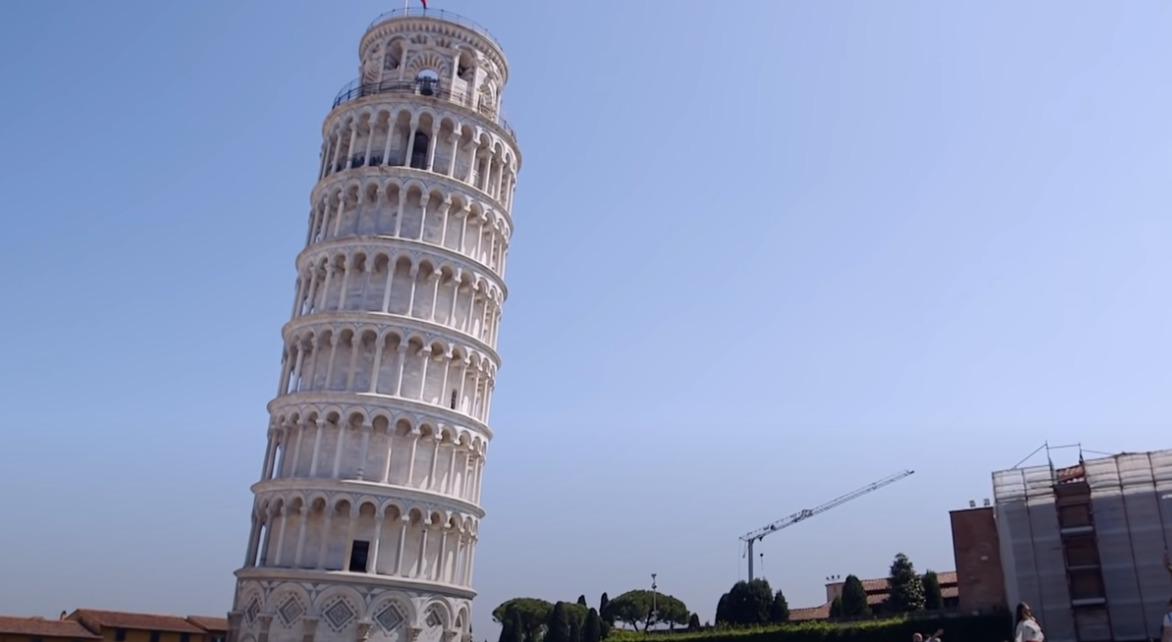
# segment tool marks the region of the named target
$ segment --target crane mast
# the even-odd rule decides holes
[[[847,493],[815,507],[801,510],[743,535],[739,538],[747,544],[748,568],[748,578],[751,582],[754,578],[754,561],[753,554],[755,542],[762,540],[765,536],[794,525],[829,510],[901,480],[913,474],[914,470],[904,470]]]

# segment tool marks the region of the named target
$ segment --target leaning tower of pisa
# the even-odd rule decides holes
[[[470,608],[486,448],[492,434],[488,421],[499,359],[496,348],[505,288],[506,257],[512,229],[510,212],[520,159],[514,134],[501,115],[501,95],[509,74],[503,50],[487,30],[465,19],[438,11],[398,10],[377,18],[361,37],[359,77],[340,91],[324,121],[319,179],[312,191],[306,245],[296,258],[297,278],[291,319],[283,328],[284,349],[279,387],[269,409],[268,445],[254,495],[251,530],[229,617],[232,642],[310,642],[314,641],[465,642],[470,639]]]

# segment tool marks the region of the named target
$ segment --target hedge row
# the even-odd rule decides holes
[[[707,629],[702,631],[648,636],[642,633],[615,630],[607,638],[607,642],[645,642],[649,639],[665,642],[909,642],[915,632],[930,634],[939,629],[944,629],[943,642],[1001,642],[1012,638],[1010,620],[1004,615],[983,615],[979,616],[928,617],[900,618],[840,624],[820,622],[789,624],[755,628],[721,629]]]

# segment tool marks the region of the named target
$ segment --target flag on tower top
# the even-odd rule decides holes
[[[427,0],[420,0],[424,9],[428,9],[428,5]]]

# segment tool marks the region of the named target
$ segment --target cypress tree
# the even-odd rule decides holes
[[[781,590],[778,590],[775,595],[770,608],[770,623],[783,623],[789,620],[790,614],[788,604]]]
[[[577,604],[583,606],[587,606],[587,601],[585,596],[584,595],[580,595],[577,600]]]
[[[601,618],[610,625],[613,626],[614,622],[614,618],[609,613],[607,609],[609,602],[608,593],[603,592],[600,599],[599,613]]]
[[[547,626],[547,631],[542,642],[571,642],[570,619],[564,602],[559,601],[555,604],[550,616]]]
[[[923,576],[922,581],[924,592],[924,608],[927,610],[939,610],[943,609],[943,599],[938,577],[934,571],[929,570]]]
[[[697,613],[691,613],[688,624],[688,630],[694,632],[699,631],[701,627],[699,619]]]
[[[844,583],[841,599],[841,617],[853,618],[869,616],[869,610],[865,588],[857,576],[853,575],[848,575]]]
[[[601,619],[596,609],[590,608],[587,614],[582,638],[582,642],[600,642],[602,638],[602,624]]]
[[[583,628],[584,622],[577,612],[571,612],[568,608],[567,611],[569,616],[569,642],[583,642]]]
[[[840,596],[836,596],[831,603],[829,611],[829,616],[832,621],[843,617],[843,608],[842,599]]]

